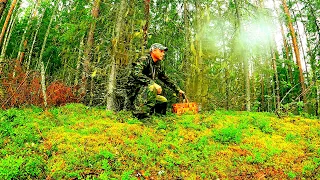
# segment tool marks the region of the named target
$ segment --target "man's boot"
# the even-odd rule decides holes
[[[162,103],[156,104],[155,108],[155,112],[159,114],[166,115],[167,103],[168,102],[164,102]]]

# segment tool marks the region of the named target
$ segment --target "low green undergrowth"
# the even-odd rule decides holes
[[[316,119],[308,119],[296,116],[280,119],[269,113],[258,113],[227,111],[219,111],[202,113],[194,115],[187,114],[180,116],[171,113],[164,117],[155,116],[141,121],[135,118],[128,112],[123,111],[118,113],[107,111],[102,108],[90,108],[80,104],[69,104],[65,106],[44,111],[40,108],[34,107],[23,109],[10,109],[6,111],[0,111],[0,179],[162,179],[258,179],[262,177],[273,179],[320,179],[320,121]]]

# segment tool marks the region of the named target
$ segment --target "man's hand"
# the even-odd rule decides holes
[[[185,95],[185,92],[181,90],[179,90],[179,95],[182,96],[183,100],[184,98],[184,101],[188,102],[188,100]]]
[[[179,94],[181,95],[186,93],[185,92],[181,90],[179,90]]]
[[[157,94],[161,94],[162,93],[162,89],[161,86],[155,83],[154,84],[155,89],[156,87],[157,93]]]

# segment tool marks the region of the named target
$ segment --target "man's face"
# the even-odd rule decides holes
[[[165,55],[165,51],[164,50],[156,49],[152,51],[153,55],[156,60],[163,60]]]

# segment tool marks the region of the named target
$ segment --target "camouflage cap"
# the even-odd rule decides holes
[[[166,51],[169,49],[163,45],[159,43],[155,43],[151,45],[150,48],[150,52],[154,50],[154,49],[158,49]]]

